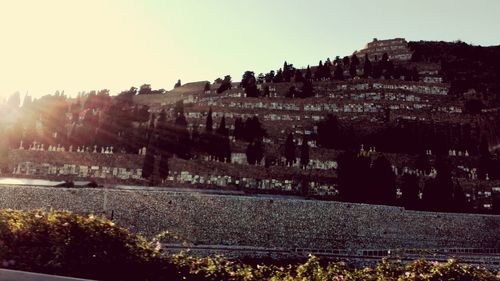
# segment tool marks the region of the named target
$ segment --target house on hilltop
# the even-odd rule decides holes
[[[407,61],[411,60],[412,54],[411,50],[408,47],[407,41],[403,38],[398,38],[382,40],[379,40],[375,37],[372,42],[367,43],[363,49],[353,52],[360,58],[364,57],[367,53],[370,60],[380,60],[385,52],[388,54],[389,60],[396,61]]]

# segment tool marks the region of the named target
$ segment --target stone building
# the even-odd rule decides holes
[[[403,38],[398,38],[382,40],[379,40],[375,37],[372,42],[366,44],[362,50],[354,52],[359,58],[364,57],[366,53],[372,61],[377,59],[380,60],[385,52],[388,54],[390,60],[395,61],[409,61],[412,56],[412,52],[409,50],[407,41]]]

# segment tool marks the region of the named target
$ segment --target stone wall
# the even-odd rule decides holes
[[[339,249],[353,254],[368,249],[427,249],[460,248],[500,249],[500,216],[468,214],[453,214],[407,211],[402,208],[384,206],[292,199],[288,198],[240,196],[166,191],[130,191],[114,189],[77,189],[10,186],[1,186],[0,191],[0,208],[31,209],[44,208],[65,209],[82,213],[105,213],[109,216],[112,210],[114,221],[133,230],[150,236],[164,230],[168,230],[182,239],[198,245],[215,245],[259,247],[275,249]]]
[[[144,156],[133,154],[123,154],[119,153],[111,154],[84,152],[41,151],[31,150],[15,149],[9,151],[9,159],[8,170],[9,176],[20,177],[30,177],[51,179],[58,180],[93,180],[103,183],[122,183],[137,184],[141,181],[142,167]]]

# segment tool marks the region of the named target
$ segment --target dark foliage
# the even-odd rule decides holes
[[[442,67],[442,73],[446,81],[451,83],[450,94],[455,95],[461,94],[470,89],[474,89],[485,94],[495,100],[496,106],[500,105],[500,98],[498,95],[500,87],[500,46],[485,47],[469,45],[463,42],[438,42],[420,41],[418,42],[410,42],[409,47],[414,51],[412,60],[418,62],[427,62],[440,63]]]
[[[296,159],[296,149],[294,139],[292,134],[290,133],[287,138],[285,143],[284,154],[286,160],[286,164],[289,166],[293,165],[295,163]]]

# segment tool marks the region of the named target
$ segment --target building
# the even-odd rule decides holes
[[[380,60],[385,52],[389,55],[389,60],[396,61],[407,61],[411,60],[412,54],[411,50],[408,47],[408,43],[404,38],[400,38],[381,40],[374,38],[372,42],[366,44],[362,50],[357,51],[353,52],[360,58],[365,56],[365,54],[368,54],[370,60]]]

